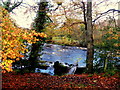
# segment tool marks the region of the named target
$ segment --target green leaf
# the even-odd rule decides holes
[[[24,40],[25,39],[20,39],[20,42],[23,42]]]
[[[10,32],[14,32],[14,30],[10,30]]]

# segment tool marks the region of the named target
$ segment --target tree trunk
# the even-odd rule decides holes
[[[87,45],[87,54],[86,63],[87,73],[92,73],[93,71],[93,65],[94,53],[94,49],[93,45],[94,47],[93,42],[93,31],[92,27],[93,29],[92,24],[92,0],[87,0],[87,16],[86,14],[87,20],[87,29],[86,33]]]
[[[104,60],[104,72],[106,72],[107,68],[108,61],[107,58]]]
[[[86,34],[87,28],[87,24],[86,15],[86,11],[85,4],[86,3],[82,2],[83,6],[83,11],[84,21],[85,29],[83,35],[84,33],[84,46],[86,46],[87,42],[85,37],[87,37]]]
[[[120,12],[118,12],[118,21],[117,24],[118,22],[118,27],[120,27]],[[118,3],[118,10],[120,10],[120,0]]]
[[[47,2],[40,2],[38,10],[37,17],[35,20],[35,24],[34,22],[33,27],[36,31],[37,32],[43,32],[45,21],[46,23],[46,10]],[[38,63],[38,51],[39,53],[42,49],[43,44],[44,42],[44,38],[36,37],[43,40],[41,41],[39,41],[34,44],[32,44],[31,55],[30,53],[29,62],[30,62],[29,69],[30,72],[34,72],[36,67],[37,67]]]

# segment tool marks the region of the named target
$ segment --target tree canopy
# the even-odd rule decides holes
[[[35,36],[45,37],[47,36],[43,33],[36,33],[35,30],[29,30],[17,27],[14,22],[10,17],[8,11],[7,11],[2,7],[0,7],[0,32],[2,32],[2,37],[0,37],[2,40],[1,45],[2,43],[2,49],[0,51],[2,55],[0,58],[2,60],[0,64],[1,68],[2,66],[3,72],[6,71],[12,71],[12,63],[18,60],[21,60],[19,59],[25,56],[22,54],[28,52],[28,49],[25,47],[27,47],[24,43],[24,42],[31,43],[31,44],[36,42],[37,41],[41,40],[34,37]]]

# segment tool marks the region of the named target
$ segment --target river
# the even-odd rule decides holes
[[[62,63],[74,64],[77,60],[78,62],[78,67],[85,67],[86,65],[85,61],[86,59],[86,51],[87,53],[86,48],[71,46],[66,46],[51,44],[44,44],[42,53],[44,54],[41,56],[41,58],[42,60],[47,61],[53,62],[58,61]]]
[[[48,65],[51,66],[46,70],[44,70],[40,69],[40,71],[44,73],[48,73],[52,75],[54,75],[54,67],[53,69],[54,62],[58,61],[64,65],[66,65],[70,66],[70,64],[75,65],[76,65],[76,61],[77,63],[79,68],[86,67],[86,63],[85,63],[87,51],[87,49],[82,47],[70,46],[65,46],[53,44],[44,44],[43,49],[43,51],[38,53],[40,53],[41,54],[42,52],[42,56],[39,58],[41,58],[40,60],[42,59],[43,61],[52,62],[52,64],[49,63]],[[68,75],[70,72],[70,74],[77,69],[75,68],[77,67],[72,67],[70,71],[69,73],[68,71]],[[99,61],[99,58],[98,59]],[[37,73],[37,70],[36,71]]]

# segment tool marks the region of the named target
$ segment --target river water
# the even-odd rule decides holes
[[[44,70],[40,69],[40,72],[45,73],[49,73],[50,75],[54,75],[54,67],[53,69],[54,62],[58,61],[64,65],[66,65],[70,66],[70,64],[75,65],[69,70],[68,74],[73,74],[75,72],[76,68],[76,66],[78,63],[78,67],[86,67],[86,63],[85,62],[86,58],[87,50],[86,48],[71,46],[66,46],[51,44],[44,44],[43,49],[43,51],[38,53],[42,53],[42,56],[40,58],[45,61],[47,61],[47,62],[49,66],[47,70]],[[51,64],[48,62],[52,62],[52,64]],[[36,68],[36,72],[38,72],[37,70]],[[98,60],[100,59],[98,58],[97,58]],[[77,63],[76,65],[76,61]]]
[[[86,66],[85,62],[86,58],[86,51],[87,53],[86,48],[77,47],[73,46],[75,47],[71,46],[66,46],[51,44],[44,44],[42,53],[44,54],[41,56],[42,60],[52,62],[58,61],[62,63],[74,64],[75,63],[78,61],[78,67],[85,67]]]

